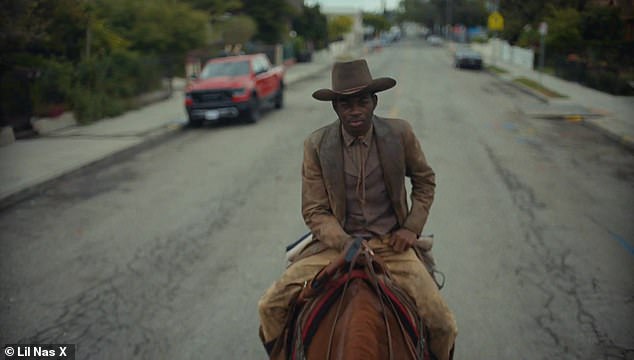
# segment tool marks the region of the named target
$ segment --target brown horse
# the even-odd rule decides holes
[[[346,253],[320,271],[314,279],[306,284],[291,308],[291,319],[288,325],[285,341],[285,358],[295,360],[305,359],[312,360],[382,360],[431,359],[430,354],[427,348],[427,332],[412,303],[402,291],[394,286],[386,269],[379,258],[368,248],[359,242]]]

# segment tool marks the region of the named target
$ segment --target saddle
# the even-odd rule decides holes
[[[418,315],[415,306],[406,294],[394,284],[384,263],[361,239],[357,239],[347,252],[325,267],[310,281],[306,282],[303,288],[291,302],[289,320],[284,334],[280,340],[281,346],[276,346],[281,353],[285,347],[284,355],[271,358],[286,359],[305,359],[305,352],[310,346],[319,327],[324,325],[324,320],[329,312],[336,309],[329,344],[332,343],[332,338],[340,310],[340,302],[357,280],[369,286],[381,305],[391,355],[391,333],[397,331],[404,337],[412,359],[429,359],[430,355],[426,345],[428,341],[428,334],[422,320]],[[391,312],[396,320],[397,328],[391,328],[386,312]]]
[[[422,235],[416,242],[412,248],[429,273],[439,289],[443,289],[445,282],[445,275],[436,268],[436,264],[432,252],[434,234]],[[314,239],[312,233],[308,232],[286,247],[286,260],[289,265],[302,258],[313,254],[323,250],[323,245]]]

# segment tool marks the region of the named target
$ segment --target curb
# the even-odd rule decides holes
[[[611,140],[622,146],[629,151],[634,152],[634,139],[630,138],[630,137],[615,133],[608,129],[592,121],[588,121],[587,117],[582,117],[581,124],[604,135]],[[506,78],[492,71],[486,70],[489,74],[509,84],[519,90],[543,102],[548,104],[552,99],[520,83],[518,83],[509,78]]]
[[[0,210],[3,210],[26,200],[34,196],[44,194],[45,190],[59,182],[97,168],[113,164],[159,144],[174,134],[182,129],[182,125],[173,124],[169,123],[144,135],[139,143],[130,146],[103,156],[71,170],[58,174],[34,184],[28,185],[24,188],[8,195],[0,199]]]
[[[593,121],[589,121],[584,118],[581,122],[583,126],[596,131],[602,134],[611,140],[617,143],[622,146],[627,150],[634,153],[634,139],[627,136],[615,133],[604,127],[598,124]]]
[[[286,81],[286,86],[289,86],[300,82],[310,78],[328,69],[333,64],[327,63],[319,67],[312,71],[301,76],[296,77],[296,78],[291,81]]]
[[[545,95],[544,95],[537,91],[527,86],[517,82],[512,79],[508,80],[505,80],[515,87],[523,92],[532,96],[545,103],[550,103],[551,99]]]
[[[496,78],[509,84],[519,90],[545,103],[550,103],[550,98],[534,90],[529,87],[522,84],[514,81],[511,77],[503,75],[505,74],[499,74],[492,70],[484,69],[488,74]]]
[[[0,198],[0,210],[3,210],[38,195],[44,194],[45,190],[59,182],[92,170],[96,168],[110,165],[120,161],[159,144],[169,138],[182,129],[185,125],[169,123],[156,129],[148,131],[141,139],[138,143],[106,155],[89,162],[74,169],[54,175],[49,178],[24,187],[24,188]],[[285,85],[289,86],[314,76],[328,69],[333,64],[329,63],[325,63],[314,70],[297,77]],[[161,100],[151,102],[160,102]]]

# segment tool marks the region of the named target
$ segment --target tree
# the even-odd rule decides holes
[[[374,28],[375,34],[385,31],[388,31],[391,27],[391,23],[383,16],[378,14],[364,13],[363,16],[363,21],[364,25],[371,26]]]
[[[223,41],[227,44],[244,44],[252,38],[257,29],[257,25],[251,17],[244,15],[239,15],[237,16],[232,16],[221,22],[217,25],[222,35]]]
[[[256,21],[258,28],[255,39],[271,44],[280,42],[288,36],[289,30],[290,20],[295,13],[293,7],[288,4],[286,0],[243,0],[243,5],[242,12],[250,16]]]
[[[146,53],[178,55],[184,55],[187,51],[201,46],[207,43],[209,28],[209,18],[207,14],[201,11],[192,9],[188,4],[166,0],[152,0],[141,2],[133,2],[126,0],[98,0],[99,16],[103,18],[107,27],[131,43],[131,49]]]
[[[325,15],[321,13],[320,7],[318,4],[312,7],[304,5],[301,15],[295,17],[292,22],[293,31],[296,31],[297,35],[308,41],[312,42],[317,49],[323,48],[327,45],[328,39],[328,30],[327,19]]]
[[[578,51],[581,46],[583,41],[581,31],[581,15],[575,8],[565,8],[563,9],[555,9],[551,10],[551,15],[546,18],[549,27],[546,39],[546,46],[556,52],[562,53],[574,51]]]
[[[537,28],[532,26],[529,24],[523,28],[521,33],[518,38],[517,45],[521,47],[526,48],[538,49],[540,44],[541,36]]]
[[[504,29],[502,32],[502,37],[512,43],[517,42],[525,26],[528,25],[535,27],[548,16],[551,14],[554,9],[561,9],[570,8],[575,9],[580,13],[585,11],[588,0],[533,0],[529,1],[521,0],[501,0],[499,12],[503,15],[505,20]]]
[[[484,25],[488,14],[483,0],[433,0],[422,2],[418,0],[401,0],[401,7],[404,11],[400,17],[401,20],[414,21],[422,24],[428,27],[432,28],[436,25],[446,24],[450,20],[452,24],[461,24],[467,26],[473,26]],[[448,13],[447,6],[451,6],[449,13],[451,14],[451,19],[447,18]]]
[[[0,3],[0,84],[0,126],[9,123],[19,127],[30,126],[29,118],[34,113],[43,109],[42,101],[36,102],[35,97],[40,96],[50,102],[64,102],[67,96],[72,76],[72,62],[78,62],[83,48],[86,28],[89,16],[89,8],[84,0],[5,0]]]
[[[581,34],[583,38],[588,41],[595,41],[608,42],[617,41],[623,39],[624,25],[620,17],[618,8],[614,7],[596,6],[588,9],[582,14],[581,27]]]
[[[47,37],[47,31],[52,21],[51,19],[45,16],[44,1],[30,1],[28,2],[15,0],[13,1],[3,1],[0,5],[0,44],[3,56],[9,51],[21,50],[35,43],[44,42]]]
[[[461,24],[469,27],[485,25],[487,20],[488,14],[483,2],[482,1],[456,0],[452,0],[453,5],[452,24]]]
[[[428,2],[422,2],[418,0],[401,0],[401,7],[402,11],[399,17],[399,21],[411,21],[419,23],[433,29],[434,25],[444,23],[444,19],[441,14],[444,14],[436,3],[430,1]]]
[[[1,62],[8,66],[10,60],[16,53],[27,52],[31,56],[59,56],[71,59],[78,60],[81,53],[86,25],[88,21],[88,8],[83,0],[35,0],[29,1],[9,0],[1,2],[0,9],[0,52],[2,56]]]
[[[352,17],[344,16],[337,16],[331,20],[328,24],[328,32],[330,41],[335,41],[341,38],[345,34],[351,31],[353,23]]]
[[[205,11],[212,17],[212,21],[217,18],[223,15],[228,13],[232,14],[239,10],[243,7],[242,1],[238,0],[186,0],[187,3],[191,5],[192,8]]]

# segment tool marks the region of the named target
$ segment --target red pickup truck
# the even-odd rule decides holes
[[[213,59],[207,62],[200,74],[185,90],[185,105],[190,126],[200,126],[203,122],[231,118],[243,118],[246,122],[255,123],[260,117],[260,111],[262,106],[268,103],[279,109],[283,106],[284,74],[283,67],[272,67],[266,54],[232,56]]]

